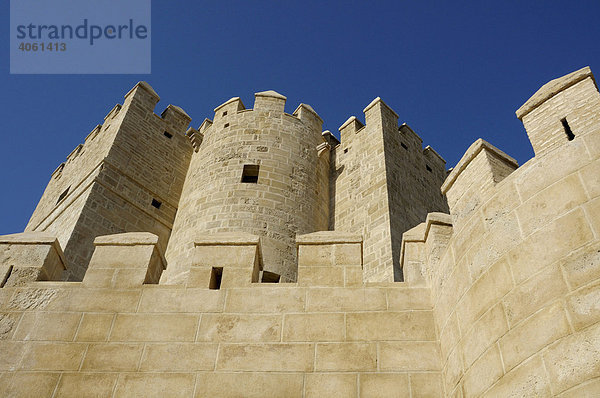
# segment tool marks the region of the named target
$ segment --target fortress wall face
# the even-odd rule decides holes
[[[324,143],[321,133],[321,120],[312,109],[308,110],[302,105],[293,116],[283,112],[286,97],[273,93],[257,93],[255,109],[244,110],[239,99],[231,101],[216,109],[214,123],[204,131],[204,138],[199,150],[192,159],[166,255],[170,265],[165,276],[166,283],[182,283],[190,269],[195,237],[214,233],[233,232],[247,232],[261,237],[263,262],[266,270],[281,275],[281,281],[295,281],[297,273],[295,235],[328,229],[329,188],[327,175],[329,158],[328,149],[319,155],[318,146]],[[254,173],[246,182],[244,175],[245,169]]]
[[[445,388],[449,396],[462,393],[466,396],[505,396],[535,394],[545,396],[558,394],[568,390],[575,396],[583,396],[585,391],[596,391],[597,386],[587,382],[597,376],[600,366],[600,312],[596,299],[600,293],[600,185],[598,181],[600,158],[598,135],[594,133],[582,136],[530,161],[488,191],[478,207],[456,227],[431,281],[436,323],[439,331]]]

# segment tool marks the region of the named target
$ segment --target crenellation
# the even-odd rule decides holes
[[[600,221],[600,133],[597,128],[597,90],[589,67],[543,86],[519,111],[537,155],[520,167],[513,158],[479,138],[452,169],[446,170],[445,160],[405,123],[398,126],[398,115],[378,97],[365,108],[365,125],[353,116],[340,127],[341,141],[322,128],[323,121],[309,105],[300,104],[292,115],[284,112],[286,98],[272,90],[256,94],[255,109],[245,109],[238,96],[215,108],[214,122],[206,118],[196,130],[183,110],[170,104],[160,117],[152,112],[159,97],[147,83],[139,82],[109,115],[54,173],[24,233],[0,236],[0,394],[4,396],[140,396],[163,395],[236,397],[383,396],[481,397],[494,396],[597,396],[600,346]],[[558,130],[565,113],[574,138]]]

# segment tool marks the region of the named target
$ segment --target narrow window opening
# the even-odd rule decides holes
[[[230,127],[228,126],[231,124],[227,123],[225,125],[224,123],[224,128]]]
[[[566,135],[569,141],[572,141],[575,137],[575,136],[570,127],[568,123],[566,118],[561,119],[561,121],[562,124]]]
[[[432,172],[432,168],[428,165],[426,165],[426,167],[427,171]]]
[[[244,165],[243,172],[241,180],[242,183],[257,183],[258,179],[259,171],[259,165]]]
[[[170,133],[166,131],[164,132],[164,136],[165,136],[170,139],[174,136]]]
[[[348,153],[348,150],[350,149],[346,148],[344,149],[344,153]]]
[[[63,200],[67,195],[69,191],[70,187],[70,185],[66,190],[62,192],[58,198],[57,202],[56,202],[57,204]]]
[[[263,271],[262,276],[261,283],[279,283],[280,279],[280,275],[276,273],[267,271]]]
[[[151,205],[156,208],[159,209],[161,206],[162,204],[163,203],[155,199],[152,199]]]
[[[406,144],[402,143],[401,144],[402,148],[405,148],[403,149],[408,150],[408,146]]]
[[[224,111],[222,114],[222,116],[226,116],[227,115],[227,111]]]
[[[220,289],[221,285],[223,268],[221,267],[213,267],[212,266],[211,273],[209,284],[209,289],[218,290]]]

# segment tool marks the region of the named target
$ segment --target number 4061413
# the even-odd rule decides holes
[[[18,46],[19,50],[24,51],[31,51],[35,52],[40,51],[66,51],[66,43],[57,43],[59,42],[53,43],[27,43],[23,42]]]

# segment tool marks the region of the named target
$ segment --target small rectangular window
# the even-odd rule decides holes
[[[152,199],[152,203],[151,201],[152,206],[158,209],[161,207],[162,203],[159,201],[155,199]]]
[[[403,149],[408,150],[408,146],[406,144],[402,143],[401,144],[402,148],[405,148]]]
[[[58,198],[57,202],[56,202],[57,204],[63,200],[67,195],[69,191],[70,187],[70,186],[63,192],[62,192]]]
[[[566,118],[561,119],[561,121],[562,124],[566,135],[569,141],[572,141],[575,137],[575,136],[570,127],[568,123]]]
[[[259,165],[244,165],[243,172],[241,180],[242,183],[257,183],[258,179],[259,171]]]
[[[225,125],[224,123],[224,128],[230,127],[228,126],[231,124],[227,123]]]
[[[221,267],[213,267],[212,266],[211,273],[209,284],[209,289],[218,290],[220,289],[222,278],[223,268]]]
[[[261,283],[279,283],[280,279],[280,275],[276,273],[267,271],[263,271],[262,276]]]
[[[170,139],[174,136],[170,133],[166,131],[164,132],[164,136],[165,136]]]
[[[226,116],[227,115],[227,111],[224,111],[222,114],[222,116]]]
[[[428,165],[426,165],[426,167],[427,171],[432,172],[432,168]]]

